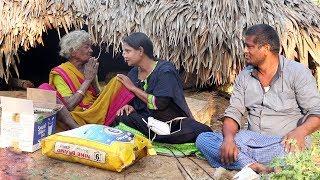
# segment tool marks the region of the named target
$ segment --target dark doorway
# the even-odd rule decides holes
[[[39,45],[26,51],[20,49],[18,53],[20,58],[20,63],[18,66],[20,77],[20,79],[24,79],[32,81],[36,85],[34,86],[39,86],[41,83],[48,82],[49,74],[50,70],[54,67],[64,62],[64,61],[59,55],[59,38],[57,30],[53,29],[43,34],[43,39],[44,45]],[[116,54],[113,58],[112,49],[114,47],[109,47],[109,54],[105,50],[102,46],[102,51],[99,60],[99,70],[98,75],[99,81],[104,81],[108,73],[114,74],[117,72],[128,72],[131,67],[128,67],[120,53]],[[93,55],[97,58],[100,48],[94,45],[93,50],[94,51]],[[60,32],[62,37],[65,33],[62,29]]]

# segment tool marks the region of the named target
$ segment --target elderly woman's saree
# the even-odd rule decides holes
[[[113,121],[115,119],[117,110],[126,104],[130,102],[134,95],[123,86],[122,83],[115,78],[113,78],[103,89],[99,95],[97,94],[91,85],[85,93],[83,100],[70,112],[73,118],[79,125],[90,124],[99,124],[110,125]],[[84,81],[84,76],[74,65],[69,62],[66,62],[55,68],[50,72],[49,80],[49,84],[54,87],[53,78],[54,75],[60,75],[69,87],[72,93],[77,93],[76,92]]]

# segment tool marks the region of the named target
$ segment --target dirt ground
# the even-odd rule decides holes
[[[223,169],[218,169],[211,168],[205,160],[201,160],[194,157],[178,158],[163,156],[152,156],[146,157],[140,160],[120,173],[102,170],[86,166],[79,164],[66,162],[49,158],[42,155],[40,150],[33,153],[19,153],[15,152],[11,149],[0,149],[0,179],[140,179],[172,179],[176,180],[181,179],[213,179],[232,179],[232,176],[237,172],[233,171],[227,171]],[[225,109],[228,104],[228,100],[214,93],[204,92],[194,92],[188,91],[185,96],[203,100],[210,101],[215,109],[211,122],[213,130],[220,130],[221,126],[221,122],[218,122],[217,119],[222,116]],[[0,92],[0,95],[4,96],[19,97],[25,97],[25,92],[20,92],[13,91],[9,92]]]

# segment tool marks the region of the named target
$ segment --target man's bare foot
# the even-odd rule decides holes
[[[266,174],[270,173],[274,171],[273,168],[271,168],[259,163],[254,163],[249,166],[253,171],[255,171],[257,173],[262,174]]]

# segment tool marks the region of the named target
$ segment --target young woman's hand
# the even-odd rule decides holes
[[[121,74],[117,74],[117,78],[125,87],[126,85],[126,87],[129,91],[133,91],[136,87],[130,79],[131,78],[129,78],[125,75]]]
[[[118,110],[116,114],[118,115],[116,116],[120,116],[124,115],[125,112],[125,115],[129,115],[130,114],[134,111],[136,110],[130,105],[126,105],[124,106]]]

